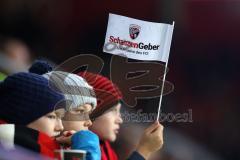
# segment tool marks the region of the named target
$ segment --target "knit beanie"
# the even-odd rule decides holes
[[[93,112],[91,115],[91,118],[95,118],[98,116],[99,116],[107,110],[111,108],[119,102],[122,98],[122,94],[118,87],[110,80],[107,78],[101,75],[88,72],[81,72],[77,74],[82,77],[93,87],[96,94],[97,100],[97,107]]]
[[[0,85],[0,119],[8,123],[11,123],[19,125],[26,125],[43,116],[48,113],[53,111],[58,107],[64,107],[64,96],[61,94],[56,92],[49,87],[49,84],[47,79],[39,75],[32,73],[25,73],[21,72],[8,76]]]
[[[66,110],[68,111],[78,107],[85,104],[91,104],[94,110],[96,108],[97,102],[95,94],[93,88],[88,84],[86,80],[85,80],[81,77],[75,74],[70,73],[61,71],[51,71],[52,69],[46,61],[36,61],[29,70],[29,71],[34,72],[40,74],[44,77],[49,80],[49,86],[54,90],[60,93],[63,93],[66,100]]]

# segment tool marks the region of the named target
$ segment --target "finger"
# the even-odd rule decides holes
[[[68,134],[68,131],[65,131],[61,134],[65,136]]]
[[[74,134],[78,131],[73,130],[70,130],[70,133]]]
[[[61,144],[64,143],[63,137],[58,137],[57,136],[56,141]]]
[[[163,125],[159,123],[159,127],[161,131],[162,129],[163,131],[164,127]]]
[[[160,126],[159,122],[154,122],[153,124],[148,127],[145,131],[146,133],[150,133],[156,129]]]
[[[63,144],[69,144],[70,143],[70,139],[67,137],[57,137],[56,140],[58,143]]]
[[[153,134],[151,135],[156,136],[162,137],[163,135],[163,129],[164,129],[162,125],[158,125],[160,126],[158,127],[149,134]]]

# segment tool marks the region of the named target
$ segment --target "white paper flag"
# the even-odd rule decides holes
[[[127,17],[114,14],[109,14],[109,18],[105,41],[103,51],[112,54],[125,56],[129,58],[141,60],[154,60],[158,61],[167,62],[168,60],[174,25],[159,23],[149,22],[135,19]]]

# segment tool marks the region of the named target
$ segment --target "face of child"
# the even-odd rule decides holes
[[[111,142],[115,141],[120,128],[120,123],[121,125],[123,121],[120,113],[121,105],[119,102],[117,105],[112,108],[102,115],[96,118],[94,122],[93,120],[93,124],[90,128],[90,130],[91,130],[97,134],[100,138],[102,140],[107,140]]]
[[[88,130],[88,129],[92,124],[91,120],[89,119],[89,115],[92,111],[92,106],[89,104],[85,104],[71,111],[66,112],[63,122],[64,130],[67,131],[73,130],[76,131],[84,130]]]
[[[46,134],[51,137],[55,137],[61,134],[59,133],[64,130],[63,129],[62,120],[61,120],[64,115],[65,110],[63,109],[58,109],[54,111],[49,113],[42,117],[27,125],[27,127],[37,130]]]

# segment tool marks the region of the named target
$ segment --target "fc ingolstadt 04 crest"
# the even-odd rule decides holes
[[[140,26],[133,24],[132,23],[129,27],[129,34],[131,38],[132,40],[133,38],[133,40],[137,38],[140,32],[141,28]]]

